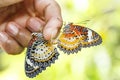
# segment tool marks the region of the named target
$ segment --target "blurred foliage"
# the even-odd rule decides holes
[[[61,7],[64,23],[71,22],[86,26],[96,31],[101,35],[103,39],[103,43],[100,45],[96,47],[86,48],[87,49],[82,49],[78,54],[70,55],[69,56],[59,51],[60,55],[58,60],[56,60],[56,63],[51,65],[46,71],[44,71],[35,78],[33,79],[27,78],[24,72],[24,64],[25,50],[22,54],[14,56],[10,55],[9,55],[1,51],[0,52],[0,80],[120,80],[120,32],[120,4],[119,6],[120,0],[57,0]]]

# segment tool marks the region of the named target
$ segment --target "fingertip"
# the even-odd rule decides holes
[[[23,47],[22,47],[13,39],[5,32],[0,32],[0,45],[1,47],[6,53],[14,55],[16,54],[20,54],[23,50]]]
[[[9,22],[6,27],[5,31],[9,36],[10,37],[20,45],[20,46],[25,47],[27,46],[29,41],[31,38],[31,33],[28,29],[24,28],[21,28],[23,27],[15,22]]]
[[[22,47],[17,43],[13,40],[7,40],[7,42],[6,43],[2,45],[3,50],[8,54],[15,55],[20,54],[23,50],[25,48]]]
[[[21,53],[24,49],[21,47],[16,47],[16,49],[12,50],[5,48],[7,49],[4,49],[7,54],[13,55],[17,55]]]
[[[58,18],[51,18],[47,23],[44,28],[43,33],[45,39],[48,40],[52,39],[57,37],[59,33],[63,23],[61,19],[60,21]]]
[[[27,21],[27,27],[30,31],[35,32],[37,32],[42,31],[43,27],[43,26],[45,23],[41,20],[35,17],[30,17]]]
[[[7,33],[10,33],[8,34],[16,36],[17,35],[19,31],[18,27],[20,27],[16,24],[18,23],[12,22],[8,22],[7,26],[6,24],[6,29],[5,29]]]
[[[7,37],[5,32],[0,32],[0,43],[1,45],[7,41],[8,39],[8,37]]]
[[[45,29],[43,31],[43,35],[46,40],[50,40],[51,39],[51,35],[53,30],[50,28]]]
[[[44,30],[43,33],[44,38],[47,40],[55,39],[58,35],[59,33],[58,34],[59,30],[58,32],[59,29],[55,28],[48,28]]]

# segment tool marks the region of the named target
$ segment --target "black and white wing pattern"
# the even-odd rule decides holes
[[[56,48],[49,42],[45,40],[44,39],[42,34],[40,33],[33,33],[32,36],[32,38],[30,42],[29,41],[29,45],[27,49],[27,52],[25,60],[25,71],[26,75],[30,78],[32,78],[39,74],[40,73],[53,63],[54,63],[56,59],[58,59],[59,54]]]

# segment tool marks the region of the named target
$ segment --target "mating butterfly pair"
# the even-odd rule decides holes
[[[25,60],[25,72],[28,77],[32,78],[36,76],[36,75],[40,73],[53,63],[54,63],[56,59],[58,59],[59,54],[56,47],[50,42],[45,40],[43,37],[42,33],[33,33],[32,36],[32,38],[27,49],[27,52]],[[98,45],[102,43],[102,39],[100,35],[94,31],[88,28],[82,26],[76,25],[72,24],[74,23],[70,23],[66,25],[64,26],[66,27],[64,27],[62,32],[58,38],[57,43],[57,47],[62,51],[65,53],[70,54],[76,53],[81,50],[81,48],[87,47],[94,46]]]

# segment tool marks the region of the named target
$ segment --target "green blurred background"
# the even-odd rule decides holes
[[[35,78],[33,79],[27,78],[24,72],[24,68],[25,50],[22,54],[14,56],[6,54],[6,53],[1,50],[0,51],[0,80],[120,80],[120,0],[57,0],[61,7],[62,13],[63,18],[64,22],[72,22],[86,26],[94,30],[100,34],[102,36],[103,42],[101,45],[95,47],[87,48],[82,49],[78,54],[70,55],[69,56],[59,51],[60,55],[58,60],[56,60],[56,63],[51,65],[51,67],[48,67],[46,71],[44,71]]]

